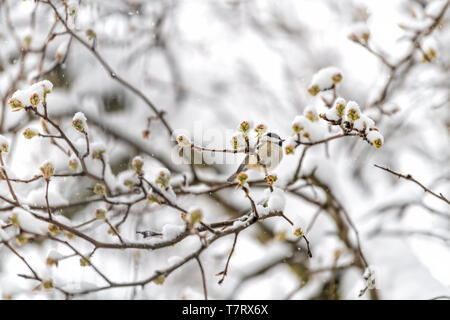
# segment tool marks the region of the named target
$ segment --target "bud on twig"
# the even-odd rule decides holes
[[[49,181],[52,176],[54,175],[55,169],[52,163],[48,162],[45,162],[40,168],[40,170],[45,180]]]

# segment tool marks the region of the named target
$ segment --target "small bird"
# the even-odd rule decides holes
[[[276,133],[269,132],[262,136],[260,143],[256,147],[256,151],[248,153],[244,160],[238,168],[237,171],[228,178],[226,181],[232,183],[240,173],[245,171],[249,169],[260,171],[267,173],[268,171],[272,170],[277,167],[283,156],[282,142],[285,140],[280,138]]]

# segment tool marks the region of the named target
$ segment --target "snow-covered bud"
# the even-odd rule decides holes
[[[319,118],[318,115],[317,111],[315,107],[314,107],[309,106],[304,109],[304,116],[309,120],[312,122],[318,121]]]
[[[353,41],[356,42],[362,42],[366,43],[369,41],[370,37],[370,32],[366,24],[364,23],[359,23],[352,27],[353,31],[349,34],[348,38]]]
[[[42,283],[42,287],[46,290],[50,290],[54,288],[53,281],[51,280],[43,280]]]
[[[304,233],[301,227],[300,227],[296,229],[295,229],[293,234],[295,235],[293,236],[299,237],[303,237],[304,235]]]
[[[148,193],[150,194],[147,194],[146,199],[148,203],[152,204],[154,203],[161,204],[161,201],[158,196],[152,193]]]
[[[254,129],[257,134],[258,137],[261,137],[265,132],[266,134],[267,128],[264,124],[260,124]]]
[[[39,135],[39,131],[38,133],[36,130],[29,128],[28,128],[24,130],[23,135],[26,139],[32,139],[34,137]]]
[[[236,179],[237,179],[239,185],[243,186],[246,182],[248,178],[248,175],[246,173],[243,172],[239,173],[239,174]]]
[[[25,107],[21,101],[19,99],[15,98],[10,98],[8,101],[9,106],[11,107],[13,112],[19,111],[20,110],[24,108],[26,108]]]
[[[59,260],[64,257],[58,252],[54,250],[50,251],[46,259],[46,265],[49,266],[54,266],[58,267],[59,261]]]
[[[315,85],[312,85],[307,89],[309,93],[313,96],[315,96],[321,91],[319,86],[317,84],[313,84]]]
[[[331,121],[337,121],[341,119],[344,116],[346,107],[344,99],[339,97],[335,101],[333,105],[330,109],[326,111],[326,113],[321,115],[321,118]]]
[[[436,59],[437,55],[436,51],[432,48],[427,49],[429,50],[423,52],[422,63],[425,63],[430,62],[435,59]]]
[[[101,143],[97,143],[97,144],[91,146],[92,153],[92,157],[93,159],[97,159],[99,160],[103,159],[103,156],[106,151],[105,147]]]
[[[374,128],[375,124],[375,123],[372,119],[367,116],[363,114],[361,114],[360,118],[354,122],[353,127],[355,129],[361,132],[369,132],[370,129]]]
[[[20,233],[20,234],[16,236],[16,242],[19,246],[23,246],[24,245],[28,242],[28,238],[23,234],[25,233]]]
[[[188,222],[190,228],[192,228],[195,224],[200,222],[203,218],[203,214],[201,209],[197,208],[191,208],[187,214],[182,217],[184,221]]]
[[[86,31],[86,35],[90,41],[91,40],[98,38],[97,37],[97,36],[94,30],[90,29],[87,29]]]
[[[360,118],[361,113],[359,105],[355,102],[353,101],[349,101],[347,105],[346,111],[346,115],[347,117],[352,123]]]
[[[189,147],[191,146],[191,142],[190,141],[186,136],[182,135],[181,135],[176,138],[176,140],[177,142],[180,147]]]
[[[85,116],[82,112],[77,112],[74,116],[72,120],[72,125],[77,131],[82,132],[87,132],[87,126],[86,122],[87,120]]]
[[[293,155],[295,151],[295,147],[291,145],[287,145],[286,147],[285,145],[285,151],[286,155]]]
[[[106,220],[106,211],[103,209],[96,209],[95,214],[95,218],[98,220]]]
[[[12,214],[9,218],[10,223],[14,226],[18,228],[20,227],[19,221],[17,213],[12,213]]]
[[[288,137],[284,143],[285,145],[285,151],[286,155],[293,155],[295,152],[295,148],[297,143],[294,137],[290,136],[292,137]]]
[[[134,171],[139,175],[142,175],[143,173],[143,169],[144,163],[142,158],[138,156],[136,156],[132,161],[131,166]]]
[[[170,180],[171,176],[169,171],[166,169],[160,171],[155,181],[155,183],[159,185],[166,190],[170,187]]]
[[[38,94],[36,93],[35,93],[31,95],[30,100],[31,105],[32,105],[35,109],[40,102],[40,99]]]
[[[125,181],[124,179],[123,185],[130,189],[131,190],[132,190],[135,184],[134,184],[133,180],[127,179]]]
[[[97,183],[96,183],[93,189],[93,192],[98,195],[100,196],[104,196],[105,194],[105,186],[103,184]]]
[[[303,116],[296,116],[292,124],[292,128],[295,134],[300,134],[303,129],[304,131],[306,124],[306,118]]]
[[[78,170],[79,164],[79,160],[75,157],[77,156],[72,156],[69,160],[68,164],[70,172],[75,172]]]
[[[49,224],[48,227],[48,229],[49,233],[56,236],[57,235],[61,232],[61,230],[58,226],[53,224]]]
[[[32,42],[32,36],[30,35],[26,35],[23,39],[24,47],[27,51],[30,47]]]
[[[266,180],[269,186],[273,186],[273,185],[277,180],[277,176],[275,175],[268,175],[266,178]]]
[[[54,175],[55,169],[52,163],[48,162],[45,162],[40,168],[40,170],[45,180],[50,180],[50,178]]]
[[[0,153],[8,153],[9,149],[9,144],[7,139],[2,135],[0,135]]]
[[[240,131],[245,135],[243,136],[247,136],[249,132],[251,127],[249,122],[245,121],[241,122],[241,123],[239,127],[239,131]]]
[[[367,138],[373,146],[375,146],[377,149],[382,147],[382,146],[384,142],[384,138],[383,136],[378,130],[374,129],[367,134]]]
[[[53,265],[57,267],[58,267],[58,260],[54,259],[50,257],[47,257],[46,260],[46,265],[49,266],[53,266]]]

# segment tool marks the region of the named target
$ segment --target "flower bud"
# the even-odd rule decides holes
[[[2,135],[0,135],[0,153],[8,153],[9,149],[9,144],[7,139]]]
[[[248,178],[248,175],[246,173],[242,172],[238,174],[237,178],[236,178],[239,184],[239,185],[243,186],[246,182]]]
[[[153,280],[153,284],[154,283],[157,285],[161,285],[165,282],[165,278],[166,279],[164,275],[160,275],[160,276]]]
[[[258,137],[261,137],[265,132],[266,134],[267,128],[264,124],[260,124],[254,129],[257,134]]]
[[[154,193],[150,193],[148,194],[147,194],[146,198],[147,202],[151,204],[154,203],[161,204],[161,202],[157,195],[153,194]]]
[[[106,220],[106,211],[103,209],[96,209],[95,214],[96,219],[99,220]]]
[[[293,234],[297,237],[303,237],[304,235],[304,233],[301,227],[300,227],[296,229],[295,230]]]
[[[52,163],[48,162],[45,162],[40,168],[40,170],[45,180],[50,180],[50,178],[54,175],[55,169]]]
[[[19,222],[18,215],[17,213],[12,213],[12,214],[9,218],[10,223],[16,227],[19,228],[20,226]]]
[[[27,139],[32,139],[34,137],[40,135],[38,134],[40,133],[35,130],[30,128],[26,128],[23,133],[23,136]]]
[[[181,135],[176,138],[176,140],[177,142],[180,147],[189,147],[191,146],[191,142],[190,141],[186,136],[182,135]]]
[[[54,288],[53,281],[51,280],[43,280],[42,283],[42,287],[46,290],[50,290]]]
[[[79,166],[79,162],[77,158],[75,157],[71,157],[69,160],[68,164],[69,168],[69,169],[71,172],[75,172],[77,171]]]
[[[143,173],[143,167],[144,163],[141,157],[137,156],[132,160],[131,168],[139,175],[142,175]]]
[[[313,85],[308,88],[308,91],[312,96],[316,96],[320,91],[320,87],[317,85]]]
[[[170,180],[171,176],[168,170],[165,169],[160,171],[159,174],[155,180],[155,183],[159,185],[166,190],[170,187]]]
[[[289,145],[285,146],[285,151],[286,155],[293,155],[295,152],[295,147],[292,145]]]
[[[243,136],[247,136],[249,132],[250,128],[250,126],[249,122],[245,121],[241,122],[241,123],[239,127],[239,130],[245,135]]]
[[[12,109],[13,112],[19,111],[20,110],[24,108],[26,108],[25,107],[21,101],[15,98],[12,98],[8,100],[8,103]]]
[[[80,266],[83,267],[87,267],[91,265],[88,260],[84,259],[85,258],[80,258]]]
[[[355,102],[353,101],[349,101],[347,105],[346,111],[346,115],[347,117],[352,123],[360,118],[360,109],[359,105]]]
[[[193,209],[192,209],[184,216],[184,220],[188,222],[191,229],[196,223],[197,223],[201,221],[203,218],[203,214],[201,209],[197,208]]]
[[[273,185],[277,180],[277,176],[275,175],[268,175],[266,178],[267,183],[271,186],[273,186]]]
[[[61,230],[58,226],[53,224],[49,224],[48,226],[48,230],[50,233],[50,234],[54,235],[58,235],[61,231]]]
[[[24,245],[28,242],[28,238],[23,234],[25,233],[21,233],[17,236],[16,237],[16,241],[19,246],[23,246]]]
[[[93,31],[95,30],[89,29],[87,30],[86,31],[86,35],[90,41],[91,40],[96,39],[97,37],[96,33]]]
[[[77,131],[82,132],[87,132],[87,126],[86,122],[87,120],[85,116],[82,112],[77,112],[74,116],[72,120],[72,125]]]
[[[35,109],[40,102],[40,99],[38,94],[36,93],[35,93],[31,95],[30,100],[31,105],[32,105]]]
[[[104,196],[105,194],[105,186],[103,184],[97,183],[96,184],[93,189],[93,192],[98,195],[100,196]]]
[[[382,134],[376,129],[372,129],[367,135],[367,139],[368,139],[370,143],[378,149],[381,148],[384,142],[384,138]]]

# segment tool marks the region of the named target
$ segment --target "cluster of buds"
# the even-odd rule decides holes
[[[277,176],[275,175],[271,175],[273,174],[269,175],[266,178],[266,180],[269,186],[273,186],[273,185],[277,180]]]
[[[52,163],[48,162],[45,162],[40,168],[41,173],[45,180],[49,181],[52,176],[54,175],[55,169]]]
[[[158,175],[156,179],[155,178],[155,183],[159,185],[166,190],[169,189],[170,185],[170,180],[171,176],[168,170],[161,170]]]
[[[48,230],[50,234],[55,236],[58,235],[61,231],[61,230],[57,225],[53,224],[49,224],[48,226]]]
[[[182,220],[186,222],[188,224],[188,228],[191,229],[198,223],[201,222],[203,218],[203,214],[201,209],[197,208],[192,208],[194,209],[190,209],[189,212],[185,213],[182,213]]]
[[[136,173],[137,174],[141,176],[144,173],[143,170],[144,163],[142,158],[138,156],[137,156],[132,160],[131,167]]]
[[[93,189],[93,192],[98,195],[103,197],[105,194],[105,185],[98,183],[96,183]]]
[[[183,135],[179,135],[176,139],[177,142],[180,147],[191,147],[192,145],[192,144],[189,139],[185,136]]]
[[[30,128],[26,128],[23,133],[23,136],[27,139],[31,139],[35,137],[35,136],[39,136],[39,132],[35,130]]]
[[[44,80],[34,84],[30,87],[26,89],[22,90],[17,90],[8,101],[8,103],[12,109],[13,112],[19,111],[27,107],[30,107],[36,109],[40,103],[46,104],[46,100],[47,94],[51,92],[53,85],[50,81]]]
[[[254,130],[257,134],[258,137],[260,137],[265,133],[267,132],[267,127],[263,124],[259,124]]]
[[[106,220],[106,210],[102,209],[96,209],[95,214],[95,218],[98,220]]]

